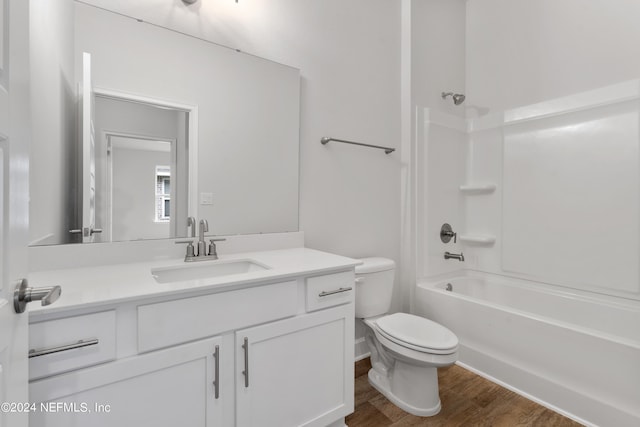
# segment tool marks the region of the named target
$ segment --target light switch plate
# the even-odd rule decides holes
[[[203,205],[213,205],[213,194],[211,193],[200,193],[200,204]]]

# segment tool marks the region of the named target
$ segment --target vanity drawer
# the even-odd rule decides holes
[[[347,303],[354,301],[355,289],[354,282],[355,276],[353,271],[344,272],[327,275],[312,277],[306,279],[306,310],[309,312]]]
[[[32,380],[113,360],[116,358],[116,315],[114,310],[103,312],[29,324],[29,379]]]
[[[296,315],[298,298],[297,281],[286,282],[261,286],[245,289],[228,291],[214,294],[138,306],[137,310],[138,324],[138,352],[141,353],[207,337],[233,330]]]

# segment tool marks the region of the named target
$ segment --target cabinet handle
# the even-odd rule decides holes
[[[348,287],[344,288],[338,288],[340,289],[329,291],[323,291],[317,296],[321,297],[325,297],[327,296],[350,291],[352,290],[352,287]]]
[[[215,379],[213,382],[215,399],[218,399],[219,397],[220,382],[219,379],[219,347],[217,344],[215,347],[215,351],[213,355],[215,359]]]
[[[244,336],[244,345],[243,343],[242,347],[244,350],[244,371],[242,372],[245,378],[245,388],[249,388],[249,357],[248,338]]]
[[[31,349],[28,354],[28,358],[38,357],[50,354],[81,348],[99,344],[99,339],[92,339],[90,340],[79,340],[78,342],[71,344],[55,347],[43,349]]]

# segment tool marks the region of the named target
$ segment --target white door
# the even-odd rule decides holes
[[[102,233],[101,229],[96,227],[96,183],[95,160],[95,129],[94,124],[95,96],[92,85],[91,70],[91,54],[83,52],[83,78],[80,91],[82,100],[81,105],[82,111],[81,116],[82,162],[82,243],[95,242],[95,233]]]
[[[104,427],[128,426],[179,427],[222,427],[222,398],[232,392],[232,384],[219,385],[221,363],[218,357],[233,358],[224,352],[221,338],[217,337],[124,359],[39,380],[31,384],[31,399],[35,402],[62,402],[79,408],[83,403],[92,411],[85,413],[61,412],[49,413],[38,411],[31,414],[32,426],[62,427],[79,426]]]
[[[0,403],[7,402],[0,411],[0,427],[27,427],[27,413],[21,412],[17,405],[28,401],[27,384],[27,313],[15,314],[13,302],[13,294],[16,283],[27,276],[28,207],[29,189],[28,185],[29,169],[28,141],[29,137],[29,86],[28,39],[29,33],[28,2],[23,0],[0,0],[0,241],[2,245],[0,254]]]
[[[321,427],[326,426],[353,412],[353,305],[349,304],[236,332],[236,426],[241,427]]]

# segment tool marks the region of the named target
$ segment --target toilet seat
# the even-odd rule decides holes
[[[445,327],[437,323],[425,318],[405,313],[395,313],[378,318],[373,322],[378,333],[393,342],[401,346],[420,352],[434,354],[451,354],[457,351],[458,340],[455,334]]]

